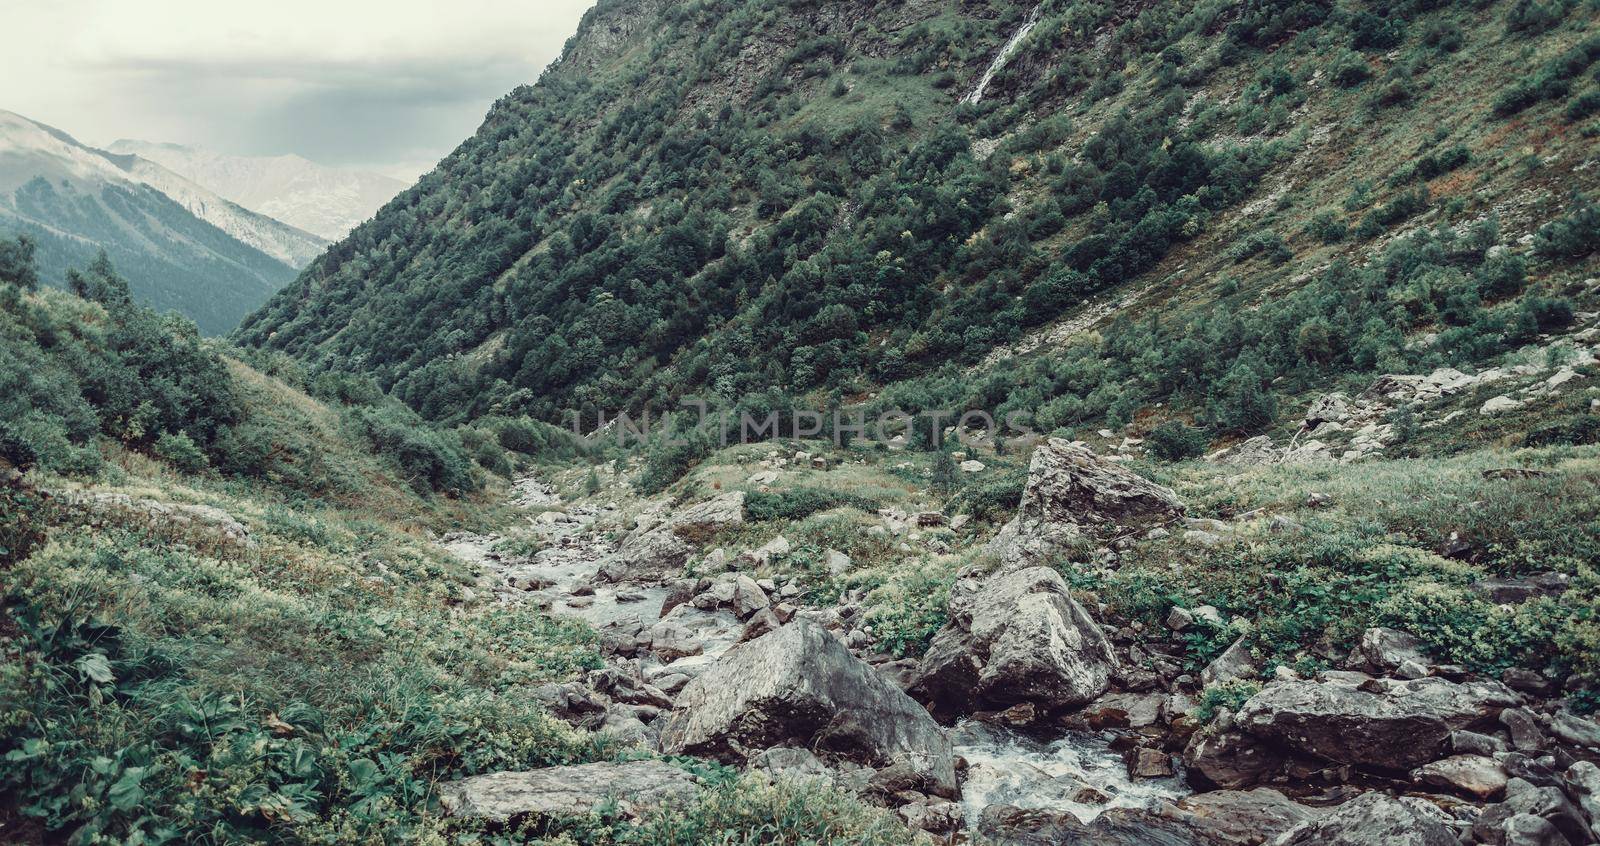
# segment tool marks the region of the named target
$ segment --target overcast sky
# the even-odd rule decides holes
[[[236,0],[0,0],[0,18],[9,34],[0,53],[0,107],[50,124],[90,144],[105,145],[120,138],[195,144],[225,152],[253,155],[295,153],[326,164],[366,167],[410,180],[424,171],[477,128],[492,101],[521,83],[532,82],[555,57],[593,0],[276,0],[247,3]]]

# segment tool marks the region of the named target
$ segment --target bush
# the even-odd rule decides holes
[[[51,500],[21,480],[0,479],[0,571],[24,559],[44,542],[51,513]],[[4,465],[0,463],[0,473],[5,473]]]
[[[206,456],[187,434],[180,433],[168,433],[160,436],[154,447],[155,454],[183,473],[198,473],[207,469],[209,463]]]
[[[976,519],[998,522],[1009,519],[1019,506],[1026,482],[1026,472],[1021,468],[1004,468],[985,474],[981,478],[968,482],[950,502],[950,507],[971,513]]]
[[[1307,234],[1325,244],[1333,244],[1344,240],[1348,233],[1348,227],[1332,210],[1322,210],[1313,216],[1307,227]]]
[[[1331,74],[1334,84],[1341,88],[1347,89],[1357,87],[1371,77],[1372,72],[1364,57],[1357,54],[1349,54],[1338,63]]]
[[[1537,255],[1547,258],[1580,258],[1600,248],[1600,206],[1587,197],[1578,194],[1573,200],[1568,214],[1541,226],[1536,232],[1533,249]]]
[[[1154,456],[1164,461],[1174,462],[1196,457],[1204,454],[1209,445],[1209,439],[1203,430],[1175,421],[1169,420],[1154,428],[1146,437],[1146,449]]]
[[[1591,89],[1579,95],[1570,102],[1564,111],[1564,117],[1569,121],[1576,122],[1600,112],[1600,89]]]
[[[1425,210],[1429,201],[1429,193],[1424,186],[1409,191],[1403,192],[1389,202],[1374,209],[1365,216],[1357,230],[1357,235],[1364,239],[1374,237],[1388,228]]]
[[[1524,438],[1524,446],[1533,447],[1560,445],[1586,445],[1600,443],[1600,415],[1588,414],[1577,414],[1564,419],[1543,425],[1528,432]]]
[[[1261,254],[1273,264],[1281,264],[1292,258],[1292,253],[1277,233],[1269,230],[1262,230],[1248,236],[1235,244],[1230,250],[1230,257],[1234,263],[1239,263]]]
[[[1565,3],[1561,0],[1551,0],[1551,2],[1539,2],[1539,0],[1518,0],[1508,12],[1506,19],[1506,28],[1508,32],[1529,35],[1541,33],[1559,24],[1565,13]]]
[[[359,432],[371,445],[374,451],[389,458],[398,474],[419,493],[440,492],[458,496],[481,487],[471,471],[472,463],[465,453],[458,435],[431,428],[411,411],[395,406],[353,408],[350,416]]]
[[[27,235],[20,235],[13,239],[0,239],[0,283],[11,283],[26,291],[37,289],[39,281],[34,262],[35,244]]]
[[[1271,423],[1276,413],[1276,397],[1265,384],[1264,367],[1258,360],[1242,357],[1219,383],[1211,401],[1209,412],[1216,425],[1225,431],[1247,433],[1258,431]]]
[[[818,512],[838,507],[851,507],[870,513],[875,511],[880,506],[876,500],[840,491],[809,487],[800,487],[777,492],[753,492],[746,495],[745,504],[745,514],[750,521],[761,522],[780,520],[799,520]]]
[[[703,436],[695,435],[687,437],[667,438],[656,442],[646,452],[644,468],[638,483],[639,490],[648,496],[659,493],[686,475],[693,467],[710,454],[710,445]]]

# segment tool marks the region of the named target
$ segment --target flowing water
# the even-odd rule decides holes
[[[962,103],[975,104],[980,102],[987,88],[994,78],[1004,67],[1025,38],[1038,23],[1041,7],[1036,5],[1022,26],[1002,47],[986,70],[976,87],[963,99]]]
[[[1189,794],[1180,778],[1136,779],[1129,776],[1121,756],[1097,735],[1073,733],[1051,742],[1042,742],[1003,728],[972,721],[962,721],[950,732],[955,753],[966,759],[968,766],[962,785],[962,800],[969,829],[973,831],[984,808],[996,804],[1069,811],[1086,824],[1110,808],[1152,807],[1165,800],[1175,800]]]

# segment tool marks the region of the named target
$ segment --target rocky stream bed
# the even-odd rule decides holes
[[[798,576],[756,579],[732,565],[710,576],[688,576],[690,562],[765,564],[788,551],[783,537],[745,553],[702,549],[699,541],[744,520],[744,493],[730,492],[677,508],[656,502],[611,531],[621,517],[604,506],[569,505],[536,479],[524,479],[513,492],[538,548],[530,553],[495,536],[456,534],[440,539],[443,546],[479,570],[479,589],[506,603],[528,603],[583,620],[598,630],[608,665],[580,682],[546,685],[537,695],[558,718],[669,754],[693,755],[782,777],[822,779],[890,809],[940,842],[1143,844],[1582,844],[1595,842],[1600,815],[1600,726],[1542,698],[1541,680],[1512,673],[1494,680],[1432,662],[1409,635],[1370,629],[1345,667],[1305,679],[1286,668],[1235,709],[1223,707],[1202,726],[1196,701],[1205,686],[1260,675],[1241,641],[1196,676],[1182,672],[1175,657],[1142,650],[1075,600],[1060,574],[1043,564],[1068,545],[1153,531],[1226,532],[1226,525],[1188,519],[1174,494],[1079,445],[1052,439],[1035,450],[1019,512],[950,588],[949,621],[917,661],[874,652],[858,595],[810,608]],[[448,786],[443,801],[451,813],[501,820],[525,814],[581,813],[624,795],[621,811],[635,814],[693,788],[695,776],[656,761],[637,761],[474,777]],[[1176,633],[1216,609],[1175,607],[1166,622]]]

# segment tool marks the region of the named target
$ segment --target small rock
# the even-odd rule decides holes
[[[1424,765],[1412,771],[1412,778],[1422,783],[1443,788],[1483,801],[1492,799],[1504,793],[1507,782],[1507,774],[1500,764],[1491,758],[1469,754],[1456,755]]]
[[[1524,402],[1502,395],[1490,399],[1481,405],[1479,413],[1484,416],[1492,416],[1521,408]]]
[[[1173,768],[1171,756],[1164,751],[1140,747],[1132,751],[1128,764],[1130,776],[1137,778],[1161,778],[1173,775]]]
[[[1523,752],[1538,752],[1546,747],[1547,741],[1532,712],[1522,708],[1507,708],[1500,713],[1499,720],[1506,727],[1510,734],[1513,748]]]
[[[1600,726],[1591,720],[1580,717],[1568,711],[1563,710],[1556,713],[1550,722],[1550,732],[1561,741],[1576,747],[1600,748]]]

